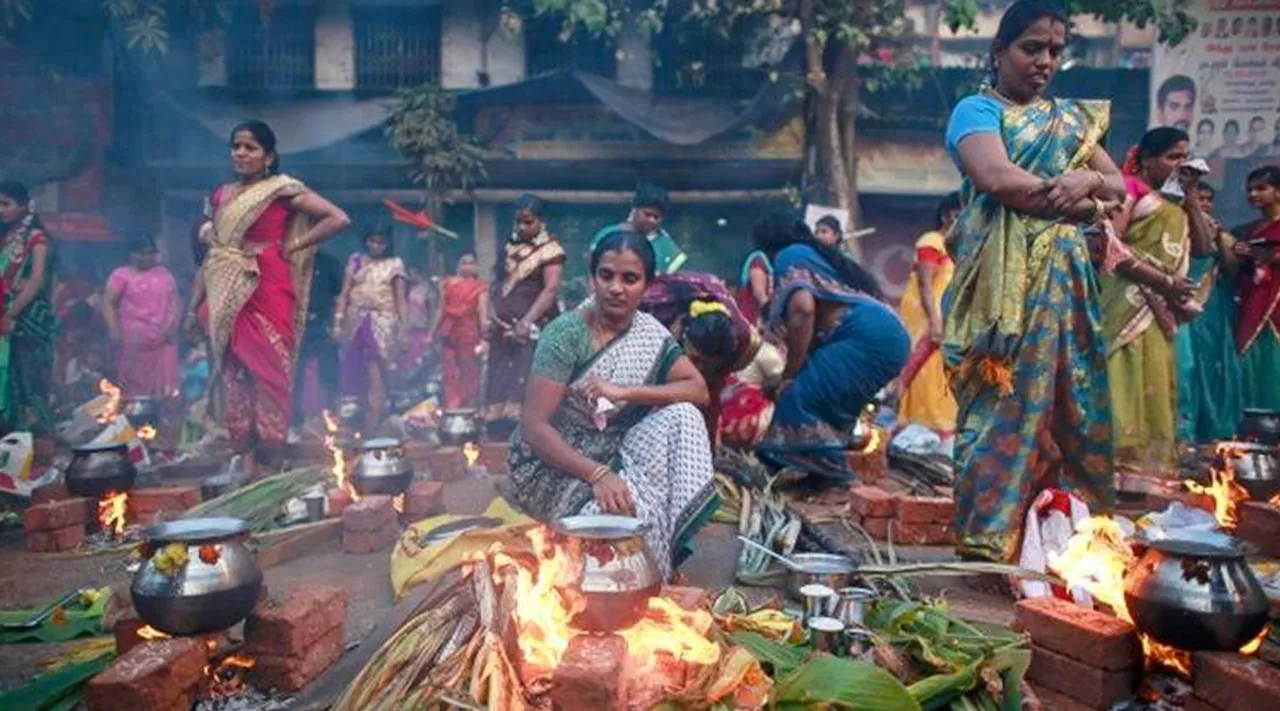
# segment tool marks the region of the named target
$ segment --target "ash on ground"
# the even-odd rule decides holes
[[[1186,701],[1192,694],[1192,687],[1189,682],[1175,675],[1159,671],[1148,673],[1142,682],[1135,699],[1114,704],[1107,711],[1182,711]]]
[[[194,711],[284,711],[289,708],[292,698],[288,696],[279,696],[267,694],[252,687],[245,687],[230,695],[217,698],[200,700],[194,707]]]

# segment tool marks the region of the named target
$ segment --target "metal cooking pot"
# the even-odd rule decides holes
[[[1258,635],[1268,621],[1268,599],[1235,543],[1221,544],[1204,541],[1172,538],[1152,541],[1145,553],[1127,573],[1124,582],[1124,599],[1138,629],[1162,642],[1187,651],[1235,651]]]
[[[257,603],[263,582],[263,575],[252,552],[245,543],[247,528],[243,520],[232,518],[204,518],[174,521],[150,527],[145,533],[148,557],[133,577],[131,589],[134,605],[142,620],[156,629],[171,635],[193,635],[226,629],[247,617]],[[157,565],[157,558],[170,543],[186,547],[186,564],[167,572]]]
[[[470,441],[475,441],[479,439],[480,429],[477,410],[472,409],[463,409],[459,410],[450,410],[443,412],[439,428],[439,437],[442,444],[453,446],[458,446]]]
[[[409,462],[404,453],[402,441],[392,438],[365,440],[361,446],[361,454],[352,476],[352,482],[359,493],[363,495],[395,495],[405,491],[413,477],[413,472]]]
[[[77,496],[97,499],[109,492],[124,492],[133,487],[136,476],[136,469],[125,444],[107,443],[73,447],[71,460],[65,472],[65,482],[69,492]]]
[[[155,426],[159,419],[159,404],[155,398],[147,396],[130,397],[126,402],[122,411],[132,424],[136,426],[148,425]]]
[[[1219,445],[1227,450],[1230,461],[1226,463],[1231,466],[1236,482],[1249,492],[1251,499],[1266,501],[1280,491],[1280,450],[1277,446],[1251,442],[1226,442]]]
[[[851,587],[857,566],[856,562],[847,556],[824,553],[797,553],[790,556],[793,566],[788,566],[786,585],[789,595],[796,600],[804,600],[799,589],[810,584],[819,584],[835,590]]]
[[[644,617],[648,609],[649,601],[660,592],[662,581],[657,567],[650,558],[643,536],[649,525],[636,518],[611,515],[581,515],[559,519],[551,526],[556,534],[556,545],[564,547],[571,560],[581,561],[582,568],[576,587],[585,599],[585,607],[570,620],[575,628],[592,632],[608,632],[630,627]]]
[[[1280,410],[1247,408],[1243,412],[1242,419],[1238,428],[1241,439],[1272,445],[1280,445]]]

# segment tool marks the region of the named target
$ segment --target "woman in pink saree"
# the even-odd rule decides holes
[[[109,276],[105,287],[102,311],[112,343],[116,345],[116,376],[123,391],[130,397],[174,398],[178,395],[179,381],[177,331],[180,319],[181,305],[175,279],[167,269],[158,263],[155,243],[149,238],[140,238],[130,245],[130,265],[117,268]]]
[[[305,321],[315,247],[349,225],[347,214],[290,176],[279,174],[275,135],[265,123],[253,121],[236,126],[231,135],[231,157],[237,180],[216,188],[210,202],[212,213],[200,236],[210,248],[197,279],[189,319],[199,318],[208,330],[213,379],[222,388],[224,421],[233,447],[241,456],[248,477],[257,478],[260,457],[277,455],[284,447],[291,416],[292,373]]]

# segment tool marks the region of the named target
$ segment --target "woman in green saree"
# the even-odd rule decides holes
[[[53,423],[50,396],[55,342],[58,325],[51,301],[53,264],[52,243],[44,232],[39,219],[29,208],[30,198],[25,185],[12,181],[5,181],[0,184],[0,304],[3,314],[0,318],[0,431],[28,430],[37,435],[46,434]]]
[[[1209,253],[1209,225],[1193,194],[1199,175],[1182,167],[1189,155],[1189,136],[1182,130],[1168,126],[1149,130],[1131,153],[1124,169],[1128,198],[1113,223],[1133,257],[1161,274],[1158,284],[1142,283],[1125,274],[1103,274],[1100,280],[1104,330],[1108,346],[1108,369],[1117,465],[1157,476],[1172,476],[1176,453],[1178,388],[1173,339],[1179,324],[1189,322],[1202,308],[1194,297],[1194,286],[1186,277],[1191,256]],[[1183,196],[1173,199],[1161,194],[1171,192],[1176,181],[1181,184]]]
[[[1178,440],[1187,443],[1208,443],[1232,438],[1235,434],[1243,407],[1242,373],[1235,342],[1236,312],[1234,275],[1240,264],[1232,252],[1236,239],[1214,221],[1212,226],[1215,237],[1209,254],[1191,259],[1188,276],[1197,286],[1196,299],[1202,306],[1202,313],[1191,322],[1179,328],[1175,343],[1178,372]],[[1212,220],[1215,191],[1207,182],[1197,184],[1195,193],[1201,212]]]
[[[690,552],[692,535],[708,520],[716,505],[710,441],[699,407],[706,407],[710,396],[702,377],[668,330],[656,318],[638,310],[647,287],[655,275],[655,255],[650,243],[635,232],[623,231],[604,236],[592,249],[590,279],[594,299],[556,318],[542,331],[535,352],[519,426],[513,435],[509,459],[511,475],[504,485],[504,496],[530,516],[545,522],[576,514],[606,513],[639,517],[649,525],[644,540],[665,581]]]

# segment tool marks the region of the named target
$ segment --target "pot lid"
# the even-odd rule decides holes
[[[478,412],[476,409],[457,409],[453,410],[447,410],[443,411],[443,416],[448,417],[464,417],[473,418],[477,416]]]
[[[121,452],[127,452],[128,448],[127,443],[107,442],[101,443],[80,445],[72,447],[73,452],[87,453],[110,452],[116,451]]]
[[[402,442],[398,439],[394,438],[376,438],[374,439],[364,440],[361,446],[362,449],[367,450],[392,449],[402,446]]]
[[[203,518],[185,519],[153,525],[143,533],[147,541],[160,543],[179,542],[192,543],[233,537],[247,532],[247,524],[242,519],[227,517]]]
[[[575,537],[602,540],[614,540],[634,537],[642,534],[648,527],[643,521],[637,518],[624,516],[600,514],[601,515],[582,515],[560,518],[554,522],[553,528],[561,533]]]
[[[1216,534],[1211,538],[1199,538],[1173,537],[1149,541],[1148,545],[1152,548],[1173,555],[1210,559],[1237,559],[1244,558],[1237,539],[1223,534]]]

